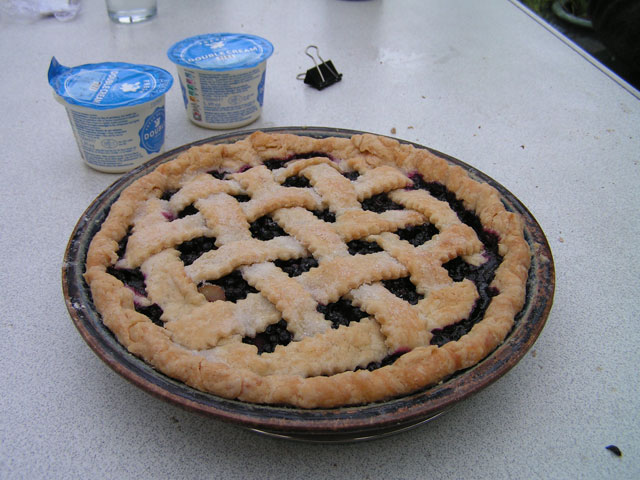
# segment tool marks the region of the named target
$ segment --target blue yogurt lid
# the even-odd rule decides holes
[[[173,62],[184,67],[215,71],[223,71],[250,68],[257,66],[271,56],[273,52],[273,46],[268,40],[254,35],[230,33],[214,33],[200,35],[184,39],[174,44],[167,52],[169,59]]]
[[[166,93],[172,85],[173,79],[170,73],[163,69],[148,65],[142,65],[114,62],[82,65],[73,68],[62,66],[53,56],[48,73],[48,79],[56,94],[63,98],[68,103],[100,110],[104,110],[127,106],[132,106],[148,102]]]

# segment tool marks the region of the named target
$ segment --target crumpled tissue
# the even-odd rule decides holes
[[[50,17],[52,16],[61,21],[68,21],[74,19],[80,9],[80,0],[2,0],[0,3],[0,14],[10,20],[21,22],[32,22],[44,17]]]

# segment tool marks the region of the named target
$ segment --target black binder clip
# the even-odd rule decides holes
[[[341,80],[342,74],[337,72],[331,60],[325,61],[320,57],[318,46],[310,45],[305,50],[306,55],[312,59],[316,67],[310,69],[305,73],[298,74],[297,79],[303,79],[305,84],[307,84],[319,90],[321,90]],[[321,61],[319,65],[315,58],[309,51],[311,49],[315,49],[317,58]]]

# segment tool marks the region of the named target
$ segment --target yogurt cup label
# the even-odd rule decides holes
[[[164,140],[165,118],[165,111],[164,106],[159,106],[146,118],[142,127],[139,132],[140,142],[140,147],[145,149],[146,152],[150,154],[160,152],[163,146]]]
[[[73,68],[63,67],[53,57],[49,70],[49,81],[54,89],[54,97],[65,106],[82,157],[88,165],[98,170],[108,172],[124,172],[136,167],[163,149],[165,128],[165,93],[171,87],[173,80],[170,74],[162,69],[146,65],[135,65],[123,63],[109,63],[86,65]]]
[[[168,56],[176,65],[182,93],[188,118],[195,123],[204,127],[221,129],[238,127],[252,122],[260,116],[263,104],[266,73],[266,61],[273,52],[273,46],[265,39],[251,35],[221,33],[195,36],[178,42],[169,49]]]

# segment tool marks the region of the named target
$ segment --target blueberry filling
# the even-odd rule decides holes
[[[476,302],[469,317],[455,324],[447,326],[441,329],[436,329],[432,331],[433,336],[430,343],[433,345],[442,346],[451,341],[456,341],[469,332],[476,323],[483,319],[492,297],[498,294],[497,290],[493,288],[489,288],[483,293],[479,287],[480,298]]]
[[[347,243],[349,253],[352,255],[363,254],[369,254],[383,251],[383,249],[379,246],[377,242],[370,242],[363,240],[353,240]]]
[[[257,334],[253,337],[245,337],[242,339],[243,343],[254,345],[257,347],[259,355],[263,353],[272,353],[275,349],[277,345],[288,345],[292,339],[292,334],[287,329],[287,322],[282,318],[278,323],[270,325],[264,330],[266,331]]]
[[[333,223],[337,220],[336,219],[335,213],[331,212],[328,208],[324,210],[315,210],[311,212],[318,218],[328,223]]]
[[[262,163],[270,170],[274,170],[283,167],[284,165],[288,160],[289,159],[270,159],[272,160],[267,160]]]
[[[392,210],[401,210],[405,207],[394,202],[388,197],[386,193],[381,193],[364,200],[361,202],[363,210],[372,211],[377,213],[381,213],[385,211]]]
[[[247,195],[240,194],[238,195],[233,195],[233,196],[236,200],[237,201],[241,203],[243,202],[247,202],[251,200],[251,197]]]
[[[183,218],[187,216],[196,214],[198,211],[196,207],[192,204],[190,204],[178,213],[177,218]]]
[[[145,307],[141,306],[136,306],[135,309],[138,312],[146,316],[155,324],[162,327],[164,326],[164,322],[160,318],[163,313],[162,308],[156,304],[154,304]]]
[[[489,243],[485,243],[485,262],[479,266],[474,266],[467,263],[461,258],[456,258],[442,265],[448,272],[450,277],[455,281],[461,281],[466,278],[472,281],[476,286],[479,296],[468,318],[439,330],[434,330],[431,344],[440,346],[450,341],[458,340],[462,336],[470,331],[474,324],[482,319],[493,297],[500,292],[490,285],[495,275],[496,270],[503,258],[497,253],[497,238]],[[495,235],[487,232],[487,236]]]
[[[146,296],[146,288],[144,276],[140,269],[120,269],[113,267],[108,267],[107,272],[121,281],[124,285],[132,290],[139,296]],[[163,323],[160,319],[163,312],[161,308],[156,303],[149,306],[141,306],[134,302],[134,307],[136,311],[149,317],[152,322],[163,327]]]
[[[177,190],[173,190],[169,191],[164,191],[160,198],[162,200],[169,201],[173,195],[178,191]]]
[[[495,275],[495,271],[502,261],[502,257],[497,253],[497,240],[495,244],[485,244],[485,251],[484,253],[485,261],[482,265],[476,266],[467,263],[460,257],[453,259],[442,265],[448,272],[449,276],[455,281],[461,281],[466,278],[474,282],[477,286],[485,288],[492,282]]]
[[[296,154],[287,159],[287,161],[291,160],[295,160],[306,159],[317,157],[322,157],[330,159],[332,159],[330,155],[324,152],[312,151],[312,152]]]
[[[217,248],[215,244],[216,239],[212,237],[201,236],[188,241],[184,242],[175,248],[180,252],[180,257],[185,266],[191,264],[204,253],[211,250],[215,250]]]
[[[215,178],[219,180],[224,180],[227,172],[217,171],[219,170],[214,170],[209,172],[207,172]]]
[[[287,178],[282,184],[285,188],[286,187],[311,188],[311,184],[307,178],[303,176],[292,176]]]
[[[146,286],[144,276],[140,269],[123,269],[112,267],[107,267],[107,273],[113,276],[122,282],[123,284],[131,289],[141,296],[146,296]]]
[[[272,170],[283,167],[285,163],[290,161],[295,160],[307,159],[317,157],[323,157],[331,159],[330,155],[326,153],[313,151],[315,152],[310,152],[301,154],[297,154],[284,158],[266,160],[263,163],[268,169]]]
[[[420,174],[415,174],[410,176],[414,186],[409,189],[422,189],[428,191],[430,195],[439,200],[447,202],[452,210],[456,213],[460,220],[474,229],[479,239],[487,246],[497,249],[497,241],[500,239],[492,232],[485,230],[477,216],[474,212],[465,209],[463,202],[456,197],[454,193],[450,191],[442,184],[438,182],[425,182],[423,178]]]
[[[417,247],[425,243],[440,232],[438,230],[434,225],[427,223],[421,225],[411,226],[397,231],[396,234],[402,239],[407,241],[416,247]]]
[[[369,363],[366,367],[363,368],[359,367],[355,370],[360,370],[365,369],[369,371],[372,371],[385,366],[393,364],[396,360],[406,352],[402,351],[387,356],[380,361],[374,362]]]
[[[440,329],[434,330],[431,344],[441,346],[450,341],[455,341],[470,331],[474,324],[482,320],[492,298],[499,293],[496,289],[490,286],[497,268],[502,262],[502,258],[498,252],[498,246],[499,238],[495,233],[485,229],[475,213],[466,209],[462,201],[458,198],[442,184],[438,182],[425,182],[422,176],[416,173],[410,176],[413,183],[411,189],[420,189],[425,190],[436,199],[447,202],[451,208],[462,222],[474,229],[478,238],[484,245],[485,262],[479,266],[474,266],[467,263],[461,258],[455,258],[443,265],[453,280],[457,282],[467,279],[471,280],[476,286],[479,296],[468,318],[457,323]]]
[[[116,253],[119,259],[123,258],[125,254],[128,241],[132,231],[132,227],[130,226],[127,231],[127,232],[123,238],[118,242],[118,249]]]
[[[246,298],[249,293],[258,293],[258,291],[246,282],[238,269],[219,279],[207,282],[212,284],[217,285],[223,288],[226,300],[234,303],[238,301]]]
[[[352,171],[350,172],[345,172],[344,171],[343,176],[352,181],[355,181],[360,175],[360,173],[356,171]]]
[[[298,276],[307,271],[318,266],[317,260],[314,257],[310,256],[309,257],[287,260],[282,260],[278,259],[273,263],[280,268],[291,277]]]
[[[368,314],[352,304],[350,300],[346,299],[340,299],[336,302],[326,305],[319,304],[317,307],[317,311],[323,314],[327,320],[331,321],[332,325],[332,328],[336,329],[342,325],[347,326],[352,322],[358,322],[359,320],[368,316]]]
[[[402,278],[382,281],[383,284],[391,293],[413,305],[417,304],[424,296],[418,293],[415,286],[411,281],[409,277],[404,277]]]
[[[259,240],[267,241],[279,236],[285,236],[288,234],[270,217],[265,215],[259,218],[250,224],[250,231],[253,237]]]

